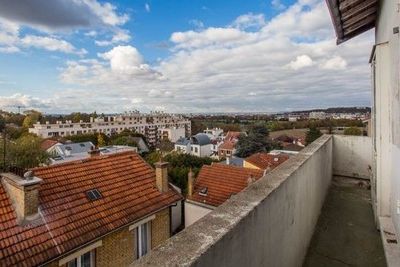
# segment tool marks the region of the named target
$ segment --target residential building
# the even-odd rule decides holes
[[[50,155],[50,164],[59,164],[71,161],[80,160],[85,159],[91,157],[92,152],[96,149],[92,142],[88,142],[72,143],[69,142],[64,144],[58,143],[46,150]],[[118,145],[111,145],[109,146],[99,147],[97,150],[100,155],[104,155],[117,153],[127,151],[131,151],[137,153],[139,148],[135,147]]]
[[[211,156],[213,144],[212,144],[210,139],[206,134],[202,134],[200,133],[191,137],[190,144],[190,154],[200,157],[207,157]]]
[[[174,150],[180,152],[193,155],[199,157],[208,157],[212,155],[213,144],[207,134],[199,133],[195,135],[193,135],[190,139],[184,138],[180,138],[174,145]]]
[[[101,118],[90,118],[90,122],[85,122],[81,121],[77,123],[70,121],[57,121],[54,125],[47,122],[44,125],[39,122],[33,125],[33,128],[29,128],[29,132],[37,135],[43,138],[56,137],[63,137],[80,134],[103,133],[107,135],[117,134],[125,130],[130,130],[144,135],[150,145],[155,145],[160,137],[157,129],[181,128],[185,129],[185,136],[190,136],[191,132],[191,121],[180,115],[175,115],[158,112],[154,112],[149,114],[142,114],[136,111],[113,116],[109,116]]]
[[[226,201],[222,206],[216,208],[165,245],[160,246],[149,255],[138,262],[138,266],[151,266],[161,262],[165,265],[228,266],[334,266],[338,265],[357,266],[400,266],[400,214],[399,209],[400,189],[399,174],[400,150],[400,136],[399,59],[399,23],[398,1],[390,0],[374,1],[326,0],[336,33],[338,44],[346,42],[359,48],[351,39],[375,27],[375,43],[371,55],[372,97],[372,138],[364,136],[324,135],[266,175]],[[330,73],[328,78],[335,79],[335,74]]]
[[[218,150],[218,154],[219,158],[221,158],[232,157],[236,152],[236,144],[238,141],[241,134],[245,134],[246,133],[231,131],[229,131],[225,137],[223,143],[219,146]]]
[[[223,129],[219,128],[213,128],[211,129],[208,128],[202,132],[207,135],[213,142],[213,140],[222,141],[223,139],[223,133],[224,133]]]
[[[185,227],[189,226],[204,216],[223,203],[233,195],[238,193],[249,185],[263,176],[264,170],[252,169],[216,163],[211,165],[204,165],[201,169],[195,181],[192,172],[189,173],[188,178],[188,194],[185,203]]]
[[[310,112],[309,115],[309,119],[313,119],[322,120],[326,119],[327,115],[326,113],[322,111],[318,112],[319,111],[312,111],[314,112]]]
[[[131,152],[124,152],[105,156],[96,155],[91,158],[52,166],[32,169],[21,177],[12,173],[2,173],[0,187],[0,226],[1,230],[0,241],[0,266],[99,266],[127,266],[137,259],[145,255],[153,248],[161,244],[171,236],[171,216],[173,207],[182,200],[182,196],[169,185],[167,173],[167,162],[157,163],[154,171],[138,154]]]
[[[163,140],[167,140],[173,143],[174,143],[181,138],[184,138],[185,136],[185,128],[182,128],[173,127],[169,128],[162,128],[158,129],[158,139],[159,141]]]
[[[289,156],[285,154],[276,154],[260,152],[252,155],[244,159],[243,165],[244,166],[242,167],[262,170],[269,171],[275,168],[284,162],[289,159]]]

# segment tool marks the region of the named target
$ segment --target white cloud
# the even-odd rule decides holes
[[[147,3],[145,3],[145,8],[146,12],[151,12],[151,9],[149,4]]]
[[[232,24],[232,26],[240,29],[257,28],[263,27],[266,23],[265,18],[263,14],[257,14],[247,13],[249,14],[242,15],[235,19],[235,20]]]
[[[282,0],[272,0],[271,3],[271,4],[275,9],[280,10],[284,9],[287,7],[280,1]]]
[[[334,56],[336,57],[333,57],[328,60],[321,65],[321,68],[329,70],[341,70],[346,69],[347,65],[347,62],[343,58],[339,56]]]
[[[300,55],[302,56],[297,56],[295,60],[292,61],[286,66],[294,70],[298,70],[303,68],[308,67],[313,65],[313,60],[307,55]]]
[[[104,40],[96,40],[95,43],[96,45],[101,46],[108,46],[116,44],[125,43],[129,42],[131,39],[131,37],[128,31],[124,30],[118,30],[113,36],[111,40],[110,41]]]
[[[49,108],[50,106],[50,100],[45,100],[27,95],[17,93],[10,96],[0,96],[0,108],[5,109],[14,109],[18,107],[19,106],[21,106],[25,108],[36,108],[40,109]]]
[[[248,30],[244,27],[232,28],[233,22],[226,27],[211,27],[195,31],[177,32],[171,34],[170,41],[174,44],[168,57],[151,64],[147,63],[138,50],[131,46],[117,46],[91,60],[69,61],[59,76],[63,82],[74,88],[57,97],[70,97],[75,106],[67,108],[78,110],[90,108],[112,112],[123,111],[135,104],[143,110],[161,108],[174,112],[196,112],[273,111],[342,105],[368,105],[370,96],[369,89],[369,67],[366,63],[373,40],[373,33],[366,33],[337,47],[335,43],[335,36],[325,4],[321,1],[310,1],[306,3],[302,1],[292,5],[257,29]],[[89,103],[80,104],[80,98],[88,99]],[[346,72],[337,72],[341,68],[346,68]]]
[[[97,36],[98,33],[96,32],[98,31],[92,30],[88,32],[83,35],[90,37],[94,37]]]
[[[202,29],[204,28],[204,24],[201,20],[195,19],[191,19],[193,20],[189,20],[189,24],[193,25],[196,29]]]
[[[51,51],[57,51],[67,53],[72,53],[80,55],[83,55],[87,53],[87,51],[83,49],[79,50],[76,49],[73,45],[66,41],[50,37],[39,36],[31,35],[26,35],[25,37],[21,39],[22,46],[23,45],[29,47],[33,47],[40,48]]]

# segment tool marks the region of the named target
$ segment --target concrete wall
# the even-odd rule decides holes
[[[376,184],[377,206],[377,215],[381,217],[390,217],[398,234],[400,233],[400,173],[399,169],[400,157],[400,82],[399,74],[400,70],[399,39],[399,33],[394,33],[394,29],[400,25],[400,15],[398,11],[398,0],[379,1],[380,7],[378,14],[379,14],[376,25],[376,40],[375,59],[372,66],[375,71],[374,88],[374,125],[373,129],[375,141],[376,163]]]
[[[334,175],[346,176],[351,177],[357,178],[370,179],[371,175],[372,163],[373,158],[372,151],[372,138],[368,137],[360,136],[333,135],[333,171]]]
[[[137,262],[137,266],[266,266],[301,266],[321,210],[332,176],[332,140],[330,136],[324,135],[297,155],[292,157],[264,177],[230,199],[194,224],[172,238],[148,255]]]
[[[186,200],[184,205],[185,213],[185,228],[189,226],[203,217],[212,211],[212,209],[209,209],[205,207],[200,206],[194,203],[192,203],[188,200]]]

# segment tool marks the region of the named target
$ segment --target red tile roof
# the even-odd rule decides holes
[[[45,151],[53,146],[58,143],[59,143],[58,141],[50,139],[46,139],[45,141],[44,139],[40,146],[41,149]]]
[[[283,154],[275,155],[267,153],[263,153],[259,152],[261,153],[256,153],[246,158],[245,161],[248,162],[257,167],[264,170],[269,168],[272,169],[276,167],[285,161],[289,158],[289,156]]]
[[[238,132],[228,131],[227,135],[225,136],[224,141],[219,147],[219,149],[226,150],[232,150],[235,148],[236,144],[237,143],[239,138],[242,133],[240,132]]]
[[[14,210],[2,184],[0,184],[0,266],[20,265],[25,266],[35,266],[44,263],[98,238],[120,227],[127,225],[161,209],[165,208],[182,199],[181,195],[171,188],[167,193],[160,193],[156,187],[155,180],[155,171],[139,156],[131,151],[104,156],[52,166],[33,169],[35,176],[40,177],[43,181],[40,186],[39,197],[41,220],[30,225],[22,226],[17,224]],[[102,198],[94,201],[87,200],[86,191],[95,188],[100,191]]]
[[[226,165],[216,163],[218,164],[204,165],[201,169],[195,182],[192,196],[188,197],[190,200],[214,206],[218,206],[222,204],[234,194],[238,193],[248,186],[248,181],[250,177],[252,177],[257,180],[263,176],[264,172],[261,170]],[[207,195],[205,196],[200,195],[199,193],[203,188],[207,188]]]

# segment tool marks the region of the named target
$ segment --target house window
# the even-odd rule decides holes
[[[195,147],[195,153],[198,153],[198,149],[199,148]]]
[[[67,267],[94,267],[95,265],[95,250],[92,250],[72,260],[67,263]]]
[[[151,222],[147,222],[138,226],[136,231],[137,239],[137,258],[140,258],[145,255],[150,251],[151,245]]]

